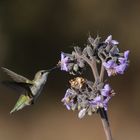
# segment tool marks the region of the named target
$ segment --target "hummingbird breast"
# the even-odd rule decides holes
[[[40,81],[35,81],[33,86],[31,86],[31,89],[33,96],[38,96],[41,92],[46,82],[47,81],[42,80],[44,81],[40,80],[42,81],[38,80]]]

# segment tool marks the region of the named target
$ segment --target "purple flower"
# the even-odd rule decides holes
[[[116,65],[115,61],[114,60],[110,60],[106,62],[103,62],[103,66],[108,69],[114,68]]]
[[[73,93],[69,92],[69,88],[66,92],[66,93],[63,99],[61,100],[69,111],[71,108],[70,101],[70,97],[73,95],[71,94]]]
[[[110,96],[106,98],[103,102],[103,106],[106,111],[107,109],[108,101],[112,98]]]
[[[119,43],[119,42],[115,40],[112,40],[112,35],[110,35],[110,37],[109,35],[105,41],[105,43],[106,43],[112,46],[120,44]]]
[[[116,67],[116,72],[120,74],[124,74],[124,72],[128,66],[128,60],[129,50],[128,50],[124,52],[124,57],[119,57],[118,60],[120,64],[117,66]]]
[[[69,60],[68,56],[64,56],[66,55],[62,52],[61,53],[61,61],[60,62],[61,70],[68,71],[67,62],[68,64],[68,58]]]
[[[124,57],[119,57],[118,59],[121,64],[123,64],[127,62],[128,60],[129,52],[131,51],[128,50],[124,52]]]
[[[116,68],[117,65],[114,60],[110,60],[106,62],[103,62],[103,65],[107,71],[108,75],[108,76],[115,75],[117,73]]]
[[[107,110],[107,106],[108,102],[109,101],[111,97],[109,95],[108,97],[104,99],[103,96],[99,95],[100,96],[95,97],[93,101],[90,101],[90,103],[93,107],[99,109],[97,108],[102,107],[106,110]]]
[[[69,89],[67,89],[66,93],[63,99],[61,100],[64,104],[68,110],[70,110],[74,104],[74,99],[73,99],[75,96],[76,95],[73,90]]]
[[[116,73],[120,74],[124,74],[124,72],[126,69],[128,65],[127,63],[123,63],[115,67],[116,71]]]
[[[65,103],[63,104],[66,106],[67,110],[71,110],[71,106],[73,105]]]
[[[124,52],[124,57],[120,57],[118,58],[118,62],[117,64],[114,60],[110,60],[106,62],[103,62],[103,65],[107,71],[109,77],[110,76],[118,74],[124,74],[124,72],[128,66],[128,59],[129,51],[128,50]]]
[[[72,89],[67,89],[64,97],[61,101],[63,102],[72,96],[73,94],[71,90]]]
[[[96,96],[92,102],[93,105],[96,105],[101,103],[103,99],[102,96],[97,96],[97,98]]]
[[[107,107],[108,103],[112,96],[112,92],[111,94],[112,91],[109,85],[110,84],[105,84],[103,88],[102,88],[100,92],[99,92],[94,96],[92,96],[92,98],[87,99],[83,96],[83,98],[84,98],[87,100],[82,99],[84,100],[84,102],[80,102],[82,103],[80,104],[81,103],[78,101],[80,105],[83,103],[86,103],[84,107],[83,105],[80,109],[78,116],[79,118],[83,118],[86,114],[86,112],[89,116],[90,115],[95,112],[97,112],[99,108],[105,108],[103,109],[107,110]],[[80,99],[79,97],[78,99]]]
[[[101,91],[101,95],[102,95],[106,97],[110,96],[111,94],[111,89],[109,85],[110,84],[106,84],[102,90]]]

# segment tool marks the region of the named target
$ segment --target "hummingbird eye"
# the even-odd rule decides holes
[[[45,73],[42,71],[41,74],[42,75]]]

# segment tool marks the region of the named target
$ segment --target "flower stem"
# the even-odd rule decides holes
[[[95,83],[103,82],[104,75],[104,71],[105,71],[103,64],[101,67],[100,76],[98,72],[96,60],[94,59],[91,60],[86,57],[87,56],[81,55],[80,56],[77,52],[76,56],[83,59],[83,60],[87,62],[87,64],[91,67],[93,74],[93,75],[95,79]],[[99,112],[101,117],[101,119],[105,133],[106,137],[107,140],[113,140],[112,137],[112,136],[109,123],[107,113],[104,109],[105,108],[99,108]]]
[[[105,68],[104,67],[102,63],[100,74],[100,81],[102,82],[103,81]]]
[[[95,78],[95,81],[98,83],[100,79],[99,80],[99,75],[97,67],[97,64],[95,59],[92,59],[91,64],[90,62],[90,66],[92,70],[93,74]]]
[[[76,56],[83,59],[87,64],[91,67],[93,74],[94,77],[96,82],[99,82],[99,74],[97,68],[96,60],[94,59],[91,60],[89,59],[84,55],[80,55],[77,53],[76,52]]]
[[[101,119],[103,126],[106,137],[107,140],[113,140],[112,137],[111,131],[108,119],[107,112],[102,108],[100,108],[99,111],[101,118]]]

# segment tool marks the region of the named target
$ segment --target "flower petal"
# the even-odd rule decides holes
[[[128,50],[124,52],[124,57],[127,61],[128,57],[128,56],[130,52],[129,50]]]
[[[105,43],[110,43],[110,42],[112,39],[112,35],[109,35],[105,41]]]
[[[116,68],[117,73],[122,74],[124,74],[125,69],[127,68],[127,64],[125,63],[123,64],[121,64],[118,66]]]
[[[113,40],[110,42],[114,45],[118,45],[120,43],[118,41],[114,40]]]
[[[105,43],[107,43],[113,46],[114,45],[118,45],[120,43],[118,41],[114,40],[112,40],[112,35],[110,35],[110,37],[109,35],[105,41]]]
[[[61,52],[61,60],[60,64],[61,66],[61,70],[68,71],[67,62],[68,64],[68,58],[69,60],[68,56],[65,56],[64,52]]]
[[[78,116],[80,119],[84,117],[86,113],[86,109],[85,108],[81,110],[80,111],[78,115]]]
[[[106,97],[108,97],[110,93],[111,89],[109,85],[110,84],[106,84],[102,90],[101,91],[101,95],[102,95]]]

